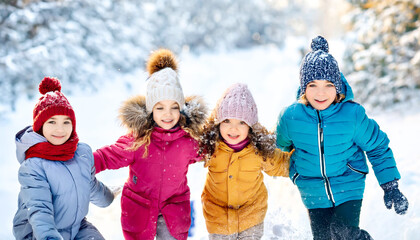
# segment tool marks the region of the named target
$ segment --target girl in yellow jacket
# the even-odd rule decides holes
[[[257,108],[253,97],[245,84],[233,84],[224,94],[218,102],[205,127],[205,132],[203,136],[202,147],[206,157],[205,166],[209,168],[202,196],[203,211],[210,240],[227,239],[260,239],[263,235],[263,223],[267,208],[267,200],[268,196],[266,188],[263,182],[263,171],[271,176],[288,176],[290,154],[275,148],[275,137],[258,123]]]

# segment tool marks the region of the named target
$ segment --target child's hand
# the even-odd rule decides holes
[[[395,210],[397,214],[405,214],[408,208],[409,203],[408,202],[407,198],[400,192],[398,188],[398,183],[396,179],[392,181],[381,185],[384,191],[384,199],[385,205],[387,209],[391,209],[393,204]]]
[[[118,196],[121,192],[123,188],[123,185],[119,185],[117,186],[108,186],[108,187],[114,196],[114,198]]]

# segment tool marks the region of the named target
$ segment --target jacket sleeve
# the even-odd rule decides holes
[[[33,230],[34,237],[37,239],[45,239],[49,238],[54,239],[63,239],[55,226],[54,212],[50,187],[48,180],[43,169],[42,162],[36,161],[30,161],[34,159],[27,159],[22,164],[19,170],[18,178],[21,185],[21,192],[22,198],[27,208],[27,214],[28,220]]]
[[[89,146],[88,148],[88,153],[90,157],[89,158],[91,162],[91,171],[90,192],[90,201],[94,204],[99,207],[105,207],[109,206],[112,202],[114,198],[114,196],[110,190],[109,188],[96,178],[95,173],[96,173],[92,151]]]
[[[373,120],[368,118],[363,107],[359,105],[356,114],[356,121],[354,142],[365,152],[371,164],[379,184],[386,183],[396,179],[400,179],[400,177],[392,151],[389,147],[389,140],[386,134],[380,130],[379,125]]]
[[[90,201],[94,204],[99,207],[106,207],[108,206],[112,203],[114,199],[114,195],[113,194],[107,186],[100,181],[95,177],[95,168],[96,167],[92,166],[91,175],[91,186]]]
[[[100,172],[107,169],[118,169],[124,167],[129,166],[134,160],[135,151],[128,149],[133,141],[133,139],[129,136],[126,135],[119,138],[115,144],[102,147],[102,148],[98,149],[93,153],[95,165],[96,173]]]
[[[285,115],[285,110],[287,109],[284,109],[279,115],[276,128],[276,143],[277,147],[284,151],[291,151],[293,148],[293,144],[288,134],[287,123]]]
[[[290,157],[294,151],[290,152],[284,152],[279,149],[275,149],[275,153],[273,158],[267,159],[267,161],[263,161],[263,169],[268,175],[273,176],[277,176],[288,177],[289,175],[289,171]]]
[[[191,164],[205,160],[204,159],[204,153],[199,153],[199,142],[196,140],[192,138],[191,139],[192,142],[191,147],[191,155],[190,159],[189,164]]]

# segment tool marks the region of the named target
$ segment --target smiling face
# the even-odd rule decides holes
[[[328,108],[334,101],[336,97],[337,93],[334,84],[329,81],[325,80],[314,80],[309,83],[308,84],[306,88],[305,93],[306,98],[312,107],[318,110],[324,110]]]
[[[54,116],[50,118],[43,124],[42,129],[42,133],[43,135],[48,141],[49,142],[54,145],[60,145],[65,143],[70,137],[72,133],[73,129],[71,118],[65,115],[54,115]]]
[[[248,125],[243,121],[235,119],[226,119],[220,123],[220,132],[224,140],[228,143],[233,145],[241,142],[247,138],[250,129]]]
[[[153,119],[159,127],[160,127],[167,130],[172,128],[178,123],[180,116],[180,109],[178,103],[172,100],[165,100],[158,102],[153,108]]]

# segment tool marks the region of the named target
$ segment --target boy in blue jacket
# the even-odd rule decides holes
[[[286,152],[295,149],[290,161],[290,177],[299,190],[304,204],[308,210],[312,232],[314,239],[373,239],[366,231],[359,228],[359,219],[365,185],[365,180],[368,169],[365,152],[371,164],[377,179],[384,192],[385,205],[389,210],[393,206],[397,214],[404,214],[408,208],[408,202],[405,196],[399,191],[397,182],[400,177],[393,154],[388,145],[389,139],[374,120],[368,118],[363,107],[353,101],[353,92],[344,77],[340,72],[336,60],[328,52],[328,43],[323,37],[319,36],[311,42],[312,52],[308,53],[303,59],[300,70],[300,82],[299,101],[286,108],[279,116],[276,132],[277,136],[277,146]]]
[[[61,92],[61,85],[58,79],[46,77],[40,82],[39,91],[43,94],[36,105],[33,112],[33,126],[29,126],[17,133],[15,141],[17,148],[16,152],[18,161],[21,165],[19,169],[18,178],[21,185],[18,201],[18,209],[13,221],[13,233],[16,239],[60,240],[87,239],[104,239],[98,230],[90,223],[85,218],[88,212],[89,201],[102,208],[110,205],[114,198],[113,192],[95,178],[95,171],[93,155],[91,149],[87,144],[79,143],[75,128],[76,122],[74,111],[67,99]]]

